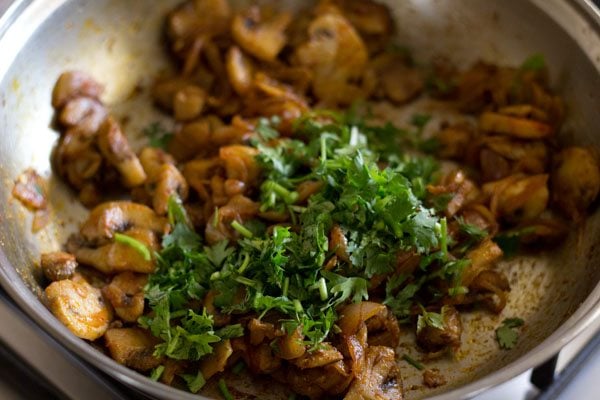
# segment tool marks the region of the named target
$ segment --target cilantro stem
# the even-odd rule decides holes
[[[238,375],[246,368],[246,364],[242,361],[239,361],[232,369],[231,371],[235,374]]]
[[[215,207],[214,215],[212,223],[214,228],[216,228],[218,226],[219,218],[219,208],[217,207]]]
[[[301,303],[298,299],[294,299],[293,302],[294,308],[297,313],[299,313],[303,312],[303,307]]]
[[[138,240],[130,236],[123,234],[119,233],[115,233],[115,242],[127,245],[131,247],[137,251],[142,256],[145,261],[151,261],[151,255],[150,251],[146,245]]]
[[[266,191],[272,192],[276,194],[282,198],[286,204],[292,204],[296,202],[298,198],[298,193],[295,191],[291,191],[287,189],[281,185],[273,181],[269,180],[264,183],[263,186]]]
[[[282,294],[284,297],[288,297],[287,296],[289,285],[289,277],[286,277],[284,281],[282,290]]]
[[[233,396],[232,396],[227,387],[225,380],[222,378],[220,378],[218,382],[218,386],[225,400],[234,400]]]
[[[322,301],[323,301],[327,300],[328,296],[327,289],[327,285],[324,277],[321,277],[317,283],[317,286],[319,290],[319,294]]]
[[[156,381],[161,377],[165,367],[164,365],[160,365],[156,367],[156,368],[152,370],[150,377],[151,380]]]
[[[245,253],[244,259],[241,266],[239,267],[238,272],[238,273],[243,274],[243,273],[249,265],[250,259],[249,253]]]
[[[252,287],[258,290],[258,289],[262,287],[261,283],[257,281],[256,281],[242,276],[238,276],[234,279],[238,282],[246,286]]]
[[[233,228],[244,237],[249,239],[253,237],[253,233],[248,229],[237,221],[235,219],[231,224],[232,228]]]
[[[327,137],[323,135],[320,139],[321,151],[321,162],[324,163],[326,162],[327,158],[327,142],[326,144]]]
[[[402,359],[414,367],[419,370],[424,370],[425,368],[425,366],[421,363],[419,361],[415,360],[407,354],[403,354]]]
[[[447,221],[445,217],[440,219],[440,233],[441,231],[440,244],[441,250],[444,255],[446,259],[448,255],[448,238]]]

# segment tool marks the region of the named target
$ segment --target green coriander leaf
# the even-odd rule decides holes
[[[206,381],[200,371],[198,371],[197,375],[185,374],[181,375],[181,376],[185,381],[191,393],[198,393],[201,389],[206,383]]]
[[[462,217],[458,217],[457,220],[459,224],[459,230],[463,233],[473,238],[474,240],[479,241],[483,240],[488,234],[487,230],[483,229],[471,224],[466,223]]]
[[[425,114],[414,114],[411,119],[411,123],[420,130],[422,130],[427,124],[431,119],[431,115]]]
[[[150,146],[164,149],[167,148],[171,140],[172,140],[173,134],[165,129],[160,122],[154,122],[149,125],[145,128],[143,130],[144,135],[148,137]]]
[[[519,318],[510,318],[504,320],[501,326],[496,329],[496,338],[500,347],[505,350],[512,349],[516,344],[518,340],[518,332],[514,329],[524,325],[524,321]]]
[[[414,367],[419,370],[424,370],[425,368],[425,366],[421,363],[420,362],[415,360],[407,354],[403,354],[402,359]]]
[[[418,318],[417,325],[417,333],[418,333],[427,326],[437,329],[442,330],[444,329],[444,321],[443,317],[444,309],[439,313],[431,312],[426,311],[421,305],[422,313]]]
[[[243,336],[244,334],[244,330],[241,324],[231,324],[233,325],[228,325],[215,331],[215,335],[219,336],[222,340],[234,338]]]
[[[228,389],[225,381],[224,378],[220,378],[218,382],[218,386],[225,400],[234,400],[233,396],[231,394]]]
[[[541,54],[533,54],[524,61],[521,66],[521,70],[526,71],[538,71],[544,69],[546,66],[545,57]]]

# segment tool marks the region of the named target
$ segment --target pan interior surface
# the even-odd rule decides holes
[[[43,2],[17,1],[11,18],[6,18],[0,29],[0,156],[0,177],[3,189],[0,193],[0,276],[3,286],[32,317],[72,350],[124,382],[163,398],[199,398],[155,383],[117,364],[68,332],[44,307],[40,271],[37,266],[40,252],[59,249],[86,214],[67,187],[55,178],[50,178],[50,199],[54,221],[39,234],[31,234],[31,215],[10,195],[14,179],[26,168],[32,167],[46,177],[50,177],[49,155],[58,134],[51,129],[50,93],[56,79],[64,70],[77,69],[88,72],[106,87],[103,100],[117,117],[129,116],[126,130],[134,142],[142,140],[142,128],[164,116],[152,107],[148,92],[155,75],[169,66],[161,38],[164,15],[178,0],[124,2],[116,0],[50,0]],[[568,105],[568,118],[559,141],[600,147],[600,137],[595,131],[600,124],[599,103],[600,39],[597,22],[582,9],[582,3],[554,0],[541,3],[513,0],[498,2],[475,0],[452,2],[428,0],[387,1],[397,22],[397,43],[411,48],[417,60],[425,61],[436,55],[444,55],[461,67],[480,59],[497,64],[517,65],[534,52],[544,54],[550,69],[553,84]],[[450,383],[435,390],[422,388],[421,372],[406,364],[401,365],[407,398],[415,399],[438,394],[444,399],[467,396],[517,374],[552,355],[553,350],[543,350],[553,344],[555,351],[598,315],[600,269],[595,267],[600,260],[600,212],[595,212],[559,246],[503,262],[500,268],[506,272],[512,288],[507,306],[500,316],[474,310],[464,315],[463,345],[453,358],[428,363],[428,367],[438,368]],[[504,318],[521,317],[527,322],[516,349],[500,351],[494,337],[494,330]],[[411,334],[406,333],[402,352],[418,357]],[[552,16],[564,9],[574,20],[555,21]],[[284,1],[286,7],[296,7],[302,2]],[[566,27],[570,23],[577,25],[577,31]]]

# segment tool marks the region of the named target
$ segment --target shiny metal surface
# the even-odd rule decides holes
[[[18,0],[0,19],[0,202],[0,283],[16,302],[49,333],[74,352],[122,382],[159,398],[195,399],[199,397],[156,383],[116,363],[69,332],[45,308],[36,265],[40,251],[58,249],[84,215],[82,208],[63,184],[51,178],[51,200],[54,222],[39,235],[31,235],[31,216],[10,195],[13,181],[23,169],[31,166],[50,177],[49,154],[57,135],[49,127],[52,116],[50,90],[61,71],[76,68],[87,71],[107,86],[103,99],[116,115],[131,115],[126,132],[135,139],[140,137],[141,127],[159,118],[148,102],[147,90],[155,73],[168,66],[160,40],[162,19],[166,11],[180,0],[37,0]],[[600,18],[589,2],[582,0],[516,0],[492,1],[390,0],[398,25],[398,42],[413,48],[418,60],[442,53],[462,66],[480,58],[497,63],[518,64],[531,53],[544,53],[551,70],[552,78],[569,107],[569,117],[560,140],[600,147],[600,112]],[[463,346],[454,359],[430,363],[441,370],[451,383],[434,391],[412,390],[407,393],[409,399],[435,395],[437,399],[466,398],[513,377],[550,357],[578,334],[600,319],[600,245],[600,213],[596,212],[559,247],[535,256],[524,256],[503,264],[513,288],[507,308],[499,317],[475,311],[466,315]],[[520,315],[528,323],[518,345],[513,351],[499,351],[492,332],[503,318]],[[406,387],[421,384],[420,372],[408,367],[402,370]],[[142,95],[134,98],[130,95],[138,85],[143,88]]]

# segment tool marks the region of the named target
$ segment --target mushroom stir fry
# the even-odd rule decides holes
[[[101,102],[102,86],[83,72],[66,72],[58,79],[51,99],[61,136],[51,156],[54,170],[92,211],[62,252],[42,254],[41,267],[50,283],[46,289],[48,308],[76,335],[106,348],[112,359],[162,382],[198,392],[208,382],[217,380],[225,397],[232,396],[222,377],[245,367],[252,376],[267,375],[307,398],[403,399],[402,381],[396,359],[401,330],[415,330],[417,348],[431,356],[445,356],[461,346],[461,311],[477,303],[497,314],[505,307],[510,286],[497,262],[520,245],[556,242],[585,217],[600,188],[600,173],[595,152],[583,147],[558,147],[556,139],[564,115],[562,101],[550,91],[543,58],[534,55],[517,69],[479,62],[463,72],[438,59],[426,67],[415,64],[407,52],[389,42],[395,30],[388,9],[374,2],[361,0],[321,0],[315,7],[295,15],[255,6],[238,13],[224,0],[186,1],[167,15],[166,36],[178,73],[159,77],[151,91],[157,106],[174,118],[174,133],[163,132],[159,125],[152,125],[153,144],[138,151],[131,147],[123,128]],[[442,123],[430,138],[422,135],[429,116],[416,114],[409,129],[369,116],[369,103],[403,105],[424,94],[460,112],[464,122]],[[43,202],[26,183],[36,179],[20,179],[14,195],[33,203]],[[130,195],[130,200],[114,201],[115,188]],[[446,382],[429,370],[427,381]]]

